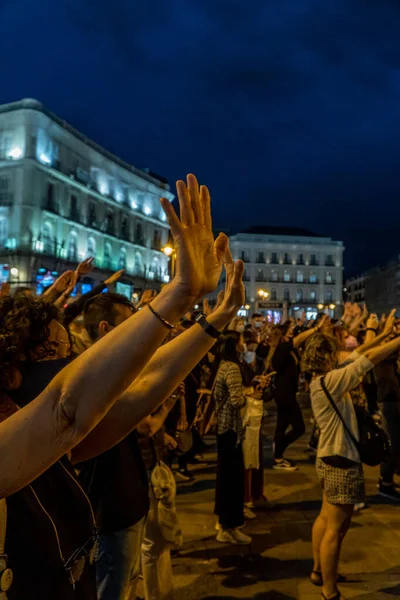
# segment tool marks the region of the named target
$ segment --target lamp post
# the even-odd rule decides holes
[[[170,261],[170,265],[171,279],[173,278],[175,274],[176,262],[176,252],[174,248],[171,244],[168,244],[162,248],[162,252],[168,257]]]
[[[269,292],[263,289],[259,289],[257,292],[257,293],[259,300],[257,304],[264,301],[264,302],[267,301],[270,295]],[[257,307],[257,313],[259,309],[259,308],[258,304]]]

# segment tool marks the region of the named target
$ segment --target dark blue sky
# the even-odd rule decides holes
[[[396,0],[157,0],[15,0],[2,0],[0,7],[1,103],[32,96],[106,147],[139,167],[147,166],[172,181],[191,170],[212,189],[214,221],[220,227],[240,228],[253,224],[302,226],[345,240],[348,273],[400,254],[398,228],[400,213],[400,3]]]

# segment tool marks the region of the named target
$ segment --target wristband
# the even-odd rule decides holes
[[[159,313],[155,311],[155,309],[150,305],[152,304],[148,303],[147,306],[154,316],[156,316],[161,322],[164,326],[171,330],[175,328],[175,326],[162,317]]]
[[[221,334],[221,332],[216,329],[212,324],[207,321],[206,315],[203,313],[199,313],[195,319],[196,323],[197,323],[202,327],[206,334],[215,339],[219,338]]]
[[[374,331],[372,332],[377,333],[377,329],[375,329],[371,327],[367,327],[366,330],[367,331]]]

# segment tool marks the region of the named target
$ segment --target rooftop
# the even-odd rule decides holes
[[[315,237],[325,237],[327,236],[322,236],[304,228],[295,227],[279,226],[253,226],[239,233],[251,234],[272,235],[288,236]]]
[[[156,174],[149,169],[139,169],[121,159],[98,144],[83,134],[61,118],[47,109],[44,105],[35,99],[26,98],[16,102],[0,105],[0,113],[22,110],[35,110],[44,114],[53,121],[87,145],[96,151],[123,168],[164,189],[169,191],[168,180]]]

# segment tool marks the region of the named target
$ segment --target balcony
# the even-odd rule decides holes
[[[311,279],[307,282],[311,285],[315,285],[319,284],[319,280],[318,279],[312,280]]]
[[[265,262],[265,257],[263,256],[258,256],[256,262],[258,264],[265,264],[266,260]]]
[[[250,276],[245,274],[242,279],[243,279],[243,282],[250,282],[251,280]]]
[[[255,280],[257,282],[267,283],[268,282],[268,278],[265,276],[257,276]]]
[[[309,266],[319,266],[319,262],[316,260],[310,260]]]
[[[54,214],[59,215],[59,210],[57,205],[55,201],[47,200],[46,201],[43,206],[44,210],[45,210]]]
[[[246,257],[248,256],[244,257],[243,255],[238,259],[245,263],[250,263],[250,257]]]
[[[336,281],[333,279],[329,281],[325,280],[325,285],[336,285]]]

